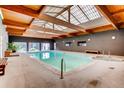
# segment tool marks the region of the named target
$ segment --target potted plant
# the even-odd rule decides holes
[[[12,51],[13,53],[16,52],[16,51],[18,47],[13,43],[8,43],[8,50]]]

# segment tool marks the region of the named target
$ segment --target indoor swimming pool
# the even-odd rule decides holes
[[[85,54],[79,53],[74,53],[59,51],[46,51],[42,52],[37,52],[29,53],[31,57],[35,58],[42,61],[43,62],[44,62],[50,65],[56,69],[59,70],[61,69],[61,61],[63,57],[64,63],[64,72],[70,71],[74,69],[79,67],[80,66],[84,64],[87,64],[91,62],[92,58],[89,56]]]

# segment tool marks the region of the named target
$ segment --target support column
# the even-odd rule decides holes
[[[39,42],[40,44],[39,43],[40,50],[41,52],[41,42]]]
[[[26,42],[27,46],[27,51],[29,51],[29,42]]]

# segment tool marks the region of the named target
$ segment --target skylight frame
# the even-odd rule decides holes
[[[58,25],[48,22],[47,25],[46,23],[44,27],[47,28],[55,30],[59,30],[62,31],[66,29],[67,27],[62,26]]]
[[[94,5],[82,5],[84,6],[80,5],[79,6],[86,15],[90,20],[98,19],[99,18],[103,16],[99,13],[99,12]]]
[[[63,15],[60,15],[56,17],[60,19],[66,21],[68,20],[63,16]]]
[[[76,19],[78,19],[80,23],[84,23],[89,21],[85,15],[84,16],[84,12],[83,14],[82,12],[78,7],[76,4],[75,6],[71,7],[71,14],[73,14],[74,15]],[[77,11],[78,11],[78,12],[77,13]]]
[[[44,12],[46,14],[54,17],[55,16],[67,6],[62,5],[58,5],[54,6],[52,5],[53,6],[50,5],[49,4]],[[61,8],[60,9],[60,7],[61,7]],[[52,12],[53,12],[53,13],[52,14]]]
[[[66,11],[64,12],[57,17],[58,19],[60,15],[61,16],[62,16],[66,22],[67,20],[68,22],[68,11]]]
[[[94,5],[74,5],[76,6],[72,6],[70,9],[70,23],[77,25],[80,25],[82,23],[88,22],[90,21],[98,18],[102,16],[101,12],[100,14],[99,12]],[[43,27],[52,29],[54,28],[56,30],[66,30],[66,28],[69,28],[67,27],[61,26],[56,24],[55,23],[53,27],[53,23],[48,22],[40,20],[38,20],[40,21],[35,23],[36,20],[35,18],[35,21],[34,21],[31,23],[39,26],[43,26]],[[61,14],[56,17],[55,15],[57,14],[58,9],[54,10],[55,7],[56,9],[56,6],[52,6],[54,8],[50,8],[52,7],[50,6],[48,6],[50,10],[51,11],[47,11],[43,13],[49,13],[49,15],[54,16],[57,18],[67,22],[69,22],[68,15],[69,14],[68,10],[67,10]],[[58,6],[60,9],[64,9],[66,7]],[[81,8],[85,7],[84,8],[84,9]],[[85,22],[84,20],[85,18]],[[76,12],[78,13],[75,13]],[[89,14],[91,15],[88,15]],[[98,14],[98,17],[97,16]]]
[[[58,18],[64,21],[68,22],[68,11],[66,11],[64,12],[60,15],[56,18]],[[76,25],[80,24],[79,20],[77,20],[70,12],[70,22]],[[60,16],[64,17],[62,18],[60,18]]]
[[[81,23],[77,21],[73,15],[70,16],[70,21],[72,24],[79,25]]]

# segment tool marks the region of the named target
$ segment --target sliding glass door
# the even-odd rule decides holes
[[[27,43],[25,42],[14,42],[14,43],[17,47],[17,52],[26,52],[27,50]]]
[[[50,43],[41,43],[41,51],[49,51],[50,49]]]
[[[50,43],[46,43],[34,42],[28,42],[30,43],[26,42],[14,42],[14,44],[18,47],[17,52],[28,52],[26,51],[32,52],[45,51],[49,51],[50,49]]]
[[[29,43],[29,52],[35,52],[40,51],[40,43],[30,42]]]

